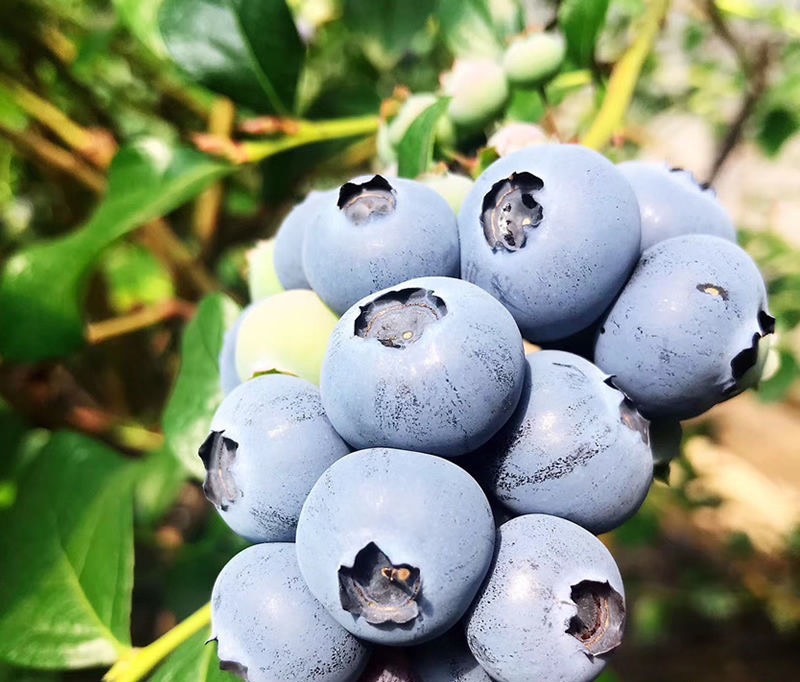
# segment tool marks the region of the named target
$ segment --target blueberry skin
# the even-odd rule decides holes
[[[596,534],[616,528],[633,515],[647,496],[653,477],[653,457],[649,443],[649,425],[622,392],[607,382],[608,376],[590,362],[576,355],[560,351],[539,351],[526,356],[528,371],[518,407],[511,419],[484,448],[486,468],[484,473],[488,491],[516,514],[543,513],[566,518]]]
[[[774,319],[768,314],[766,289],[760,272],[750,256],[736,244],[720,237],[705,235],[686,235],[659,242],[644,253],[630,280],[603,321],[595,345],[595,363],[604,371],[614,375],[617,384],[648,418],[686,419],[700,414],[718,403],[736,395],[756,382],[760,371],[759,342],[762,336],[774,331]]]
[[[711,234],[736,242],[736,231],[731,219],[717,199],[714,190],[698,183],[690,172],[678,168],[670,169],[666,164],[641,161],[629,161],[616,165],[634,189],[639,205],[641,220],[641,252],[662,240],[685,234]]]
[[[494,545],[495,531],[489,503],[477,482],[460,467],[444,459],[427,454],[384,448],[356,451],[339,460],[326,471],[312,489],[303,507],[297,529],[297,555],[302,574],[310,590],[340,624],[358,637],[381,644],[398,645],[422,642],[440,635],[455,624],[468,608],[488,569]],[[371,545],[380,549],[393,565],[417,570],[421,588],[405,616],[406,622],[369,623],[369,614],[345,610],[340,592],[342,575],[357,564],[357,555]]]
[[[457,276],[459,269],[458,231],[455,214],[446,201],[434,190],[419,182],[406,179],[363,176],[343,185],[338,196],[328,196],[321,204],[317,219],[308,230],[304,241],[303,262],[308,281],[324,302],[339,315],[364,296],[414,277],[429,276]],[[363,184],[370,185],[366,192],[377,193],[385,202],[370,213],[368,205],[353,220],[348,212],[346,201],[360,201],[353,194],[353,188]],[[380,181],[388,182],[391,187],[388,191]]]
[[[334,621],[308,591],[299,572],[294,545],[290,543],[270,543],[248,547],[232,558],[221,571],[214,584],[211,598],[212,620],[212,638],[216,639],[221,667],[241,675],[250,682],[354,682],[368,661],[369,649]]]
[[[209,437],[199,450],[207,471],[204,490],[225,522],[238,534],[253,542],[293,541],[297,522],[303,502],[317,479],[330,464],[349,452],[349,448],[334,430],[324,413],[317,388],[307,381],[294,377],[274,374],[255,377],[237,387],[225,398],[212,419]]]
[[[519,331],[511,315],[490,295],[470,283],[451,278],[431,277],[411,280],[363,299],[345,313],[332,333],[322,368],[320,387],[324,406],[331,422],[342,437],[355,448],[386,446],[428,452],[450,457],[467,453],[485,443],[510,417],[518,401],[524,377],[524,352]],[[414,289],[428,291],[446,307],[446,314],[424,328],[416,340],[402,348],[388,347],[376,338],[359,336],[355,329],[372,303]]]
[[[601,674],[606,662],[602,655],[619,645],[624,624],[624,590],[620,574],[612,556],[599,540],[587,531],[566,520],[551,516],[534,514],[517,517],[499,527],[494,560],[488,576],[466,619],[467,642],[474,656],[493,679],[502,682],[589,682]],[[605,617],[596,620],[602,625],[584,641],[569,632],[579,614],[579,601],[591,608],[593,592],[606,604]],[[582,588],[590,588],[585,603],[578,596]]]
[[[612,301],[634,267],[639,254],[640,224],[638,204],[630,185],[613,164],[597,152],[575,144],[540,144],[509,154],[490,165],[478,179],[463,205],[458,218],[461,249],[461,277],[483,288],[503,303],[513,315],[526,339],[537,343],[567,337],[592,324]],[[504,180],[512,179],[521,191],[507,195]],[[504,227],[512,223],[511,231]]]
[[[336,190],[327,191],[311,191],[304,200],[295,206],[287,215],[278,229],[275,240],[274,265],[278,278],[285,289],[312,289],[304,272],[302,252],[304,237],[309,225],[315,220],[325,200],[335,200]]]
[[[408,655],[413,673],[415,682],[493,682],[477,661],[468,648],[461,628],[457,626],[444,635],[432,641],[409,650]]]

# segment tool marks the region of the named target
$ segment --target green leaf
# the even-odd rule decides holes
[[[599,34],[603,26],[610,0],[565,0],[560,6],[558,17],[559,25],[567,40],[567,54],[577,66],[587,66],[593,63],[595,45]]]
[[[297,86],[305,55],[305,49],[299,37],[291,14],[284,0],[164,0],[159,15],[159,25],[168,50],[173,59],[193,80],[258,112],[269,112],[285,115],[295,111]]]
[[[167,443],[188,472],[200,480],[205,476],[205,470],[196,452],[207,436],[211,419],[222,398],[219,374],[219,358],[225,330],[231,326],[239,311],[238,306],[223,294],[212,294],[201,302],[194,317],[184,330],[181,346],[181,366],[176,383],[163,415],[163,425]]]
[[[205,629],[190,638],[173,652],[169,658],[160,666],[149,682],[184,682],[188,680],[195,682],[234,682],[239,679],[230,673],[219,670],[219,661],[216,654],[216,644],[212,642],[206,643],[211,634],[209,629]]]
[[[158,450],[151,452],[136,464],[138,468],[135,495],[135,512],[137,521],[150,525],[161,519],[174,503],[186,479],[186,472],[172,452],[167,447],[163,447]]]
[[[6,261],[0,275],[0,355],[9,360],[33,361],[62,356],[80,347],[84,342],[81,306],[86,280],[101,252],[116,240],[142,224],[168,212],[192,198],[217,179],[230,172],[234,167],[217,161],[192,149],[169,146],[157,140],[148,139],[121,149],[112,163],[106,195],[91,218],[83,227],[64,237],[36,244],[17,253]]]
[[[784,143],[800,129],[800,120],[795,113],[784,108],[780,107],[767,112],[760,124],[756,139],[764,152],[771,157],[779,153]]]
[[[439,21],[444,40],[452,54],[457,57],[496,56],[502,54],[503,48],[502,42],[494,25],[487,0],[439,0],[436,15]]]
[[[154,256],[152,252],[140,245],[120,241],[104,253],[100,266],[108,291],[109,302],[116,313],[126,313],[139,306],[158,304],[175,296],[175,290],[171,276],[165,265]]]
[[[0,660],[16,665],[47,669],[78,668],[110,664],[129,646],[130,602],[133,576],[132,499],[134,478],[132,465],[101,444],[79,434],[64,432],[54,435],[21,479],[16,505],[0,515],[0,554],[2,561],[0,588]]]
[[[115,9],[120,20],[140,42],[154,54],[160,57],[167,57],[167,51],[158,29],[158,12],[163,0],[112,0]]]
[[[436,0],[419,0],[412,2],[405,0],[383,0],[376,2],[361,0],[344,0],[343,15],[344,22],[348,26],[369,59],[379,68],[384,70],[392,68],[409,51],[413,40],[426,25],[435,8]]]
[[[421,112],[411,124],[403,136],[398,146],[398,174],[402,177],[415,178],[427,170],[432,160],[434,143],[438,121],[445,112],[449,102],[449,98],[441,98]]]

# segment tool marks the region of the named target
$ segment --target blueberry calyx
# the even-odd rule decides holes
[[[419,340],[426,328],[435,323],[447,314],[447,308],[443,300],[429,290],[420,288],[409,288],[383,294],[361,308],[361,312],[355,321],[354,331],[355,335],[364,338],[375,338],[384,346],[402,349]]]
[[[625,621],[625,609],[623,597],[606,582],[602,583],[595,581],[585,580],[571,587],[571,598],[578,608],[576,614],[570,618],[566,632],[580,641],[586,649],[587,655],[597,656],[610,652],[621,644]]]
[[[708,192],[712,196],[716,196],[716,192],[711,186],[709,182],[699,182],[693,173],[681,167],[670,167],[669,169],[670,173],[680,174],[685,176],[702,192]]]
[[[419,613],[418,600],[421,590],[421,578],[419,569],[407,564],[393,564],[389,558],[374,542],[370,542],[357,553],[352,567],[340,566],[338,573],[340,590],[340,600],[342,608],[355,615],[363,617],[368,623],[377,624],[389,622],[399,624],[407,623],[415,619]]]
[[[729,297],[727,290],[721,286],[710,283],[700,283],[695,286],[697,290],[708,295],[721,298],[723,301],[727,301]]]
[[[372,179],[360,184],[347,182],[340,188],[337,206],[354,225],[361,225],[377,217],[389,215],[395,211],[397,199],[395,190],[386,179],[379,175],[375,175]]]
[[[622,396],[619,408],[620,416],[620,420],[627,428],[638,433],[645,444],[649,444],[650,438],[650,421],[643,416],[641,414],[634,403],[622,389],[616,384],[614,374],[604,380],[605,384],[619,392]]]
[[[240,497],[241,493],[233,477],[231,469],[236,457],[238,446],[237,442],[223,435],[224,431],[212,431],[200,447],[198,453],[205,467],[207,473],[203,485],[203,490],[207,499],[223,511],[227,511],[230,504]]]
[[[501,248],[511,252],[520,250],[526,244],[526,231],[537,228],[543,220],[543,210],[541,204],[537,202],[533,195],[545,185],[540,178],[528,172],[514,172],[510,176],[495,183],[483,199],[481,218],[485,239],[494,252]]]
[[[730,362],[732,379],[723,390],[726,395],[735,394],[740,390],[740,384],[745,377],[759,362],[759,345],[762,338],[774,333],[776,320],[764,310],[760,310],[757,317],[760,332],[753,333],[751,345],[737,353]]]
[[[220,670],[234,674],[241,678],[247,682],[249,679],[247,675],[248,671],[247,667],[237,662],[231,661],[220,660],[219,665]]]

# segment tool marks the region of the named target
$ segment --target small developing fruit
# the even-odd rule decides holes
[[[440,78],[443,93],[451,98],[448,108],[448,116],[458,126],[468,130],[479,128],[488,122],[498,113],[505,103],[509,93],[507,80],[501,65],[489,58],[476,58],[472,59],[456,59],[450,71],[442,74]]]
[[[564,38],[560,33],[550,32],[545,32],[522,36],[514,40],[507,49],[503,57],[503,67],[508,78],[512,83],[529,84],[543,80],[552,75],[558,70],[565,57],[566,45]]]

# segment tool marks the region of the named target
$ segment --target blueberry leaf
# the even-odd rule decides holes
[[[86,282],[94,264],[106,247],[140,225],[170,211],[193,197],[217,179],[231,171],[233,166],[220,163],[192,149],[171,147],[157,140],[148,139],[124,148],[116,156],[111,167],[106,195],[88,222],[67,236],[32,245],[9,258],[0,272],[0,353],[6,360],[35,361],[66,355],[83,345],[82,300]]]
[[[570,59],[578,66],[587,66],[593,64],[595,44],[605,21],[606,14],[609,4],[609,0],[565,0],[560,6],[558,17],[558,23],[567,40],[567,53]]]
[[[232,324],[239,311],[238,306],[222,294],[212,294],[201,302],[194,317],[184,330],[181,346],[181,367],[163,416],[163,425],[167,444],[188,472],[199,480],[205,476],[205,470],[198,454],[198,449],[208,435],[208,429],[211,419],[223,396],[219,376],[219,358],[225,330]]]
[[[405,0],[383,0],[379,2],[370,2],[362,0],[344,0],[343,11],[343,19],[358,41],[369,60],[383,71],[396,65],[403,55],[410,51],[412,42],[416,35],[422,31],[435,7],[435,0],[419,0],[412,2]]]
[[[437,10],[437,15],[444,40],[453,55],[466,57],[485,56],[496,56],[502,53],[502,41],[494,25],[487,0],[440,0]]]
[[[165,0],[158,15],[161,33],[172,58],[190,78],[208,88],[260,113],[288,114],[294,112],[298,79],[305,58],[305,49],[299,37],[291,14],[284,0]]]
[[[442,98],[421,112],[411,124],[398,145],[398,174],[402,177],[415,178],[428,169],[432,159],[437,123],[447,109],[448,99]]]
[[[15,504],[0,515],[0,551],[3,557],[0,587],[0,660],[14,665],[53,669],[76,668],[109,664],[129,647],[130,601],[133,576],[133,502],[134,466],[100,443],[79,434],[64,432],[55,434],[22,476]]]
[[[239,679],[232,674],[219,669],[219,663],[216,653],[216,644],[212,642],[206,643],[212,634],[207,628],[194,635],[174,651],[166,661],[157,669],[149,682],[183,682],[188,679],[197,682],[234,682]]]
[[[160,57],[166,57],[166,49],[158,29],[157,16],[162,0],[113,0],[113,6],[122,24],[146,47],[154,54]]]

